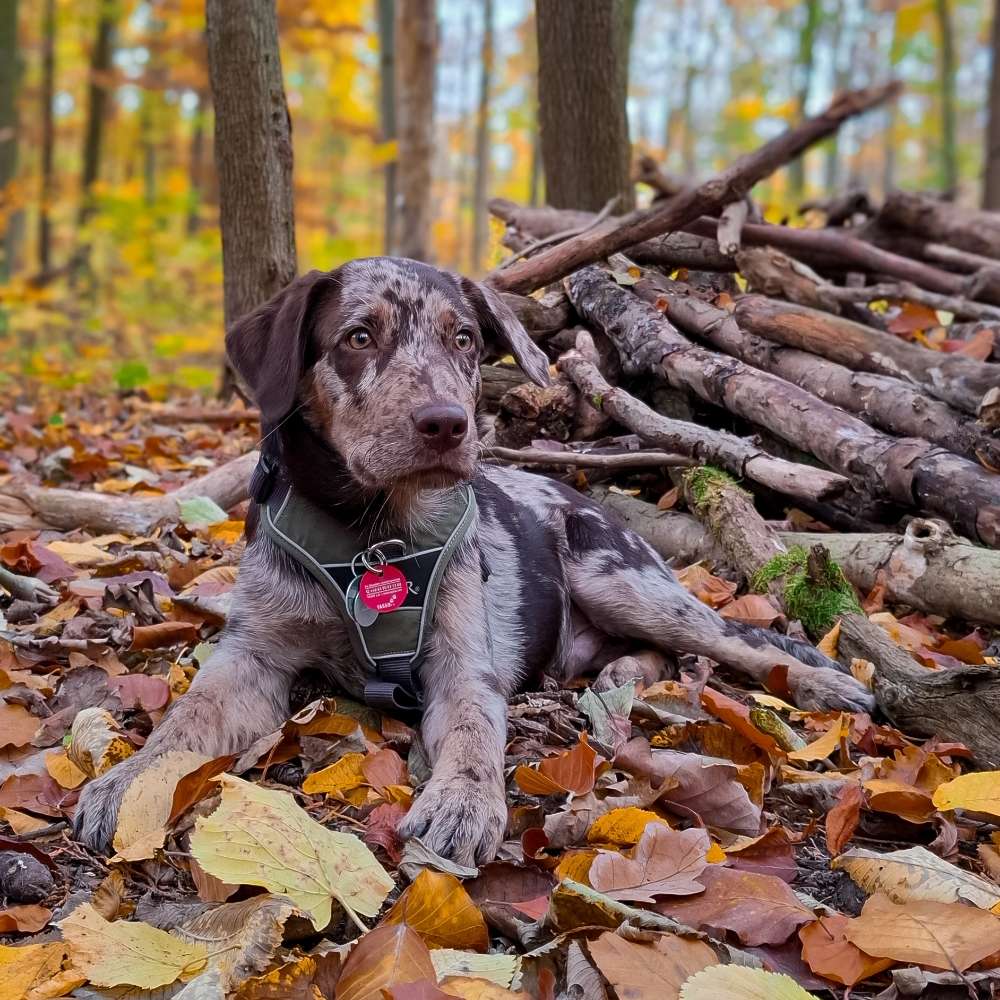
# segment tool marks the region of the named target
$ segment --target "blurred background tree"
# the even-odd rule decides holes
[[[347,258],[393,250],[480,274],[498,259],[484,203],[496,195],[520,201],[598,208],[615,193],[629,204],[628,163],[644,153],[681,180],[701,179],[828,101],[834,92],[899,76],[907,92],[893,108],[860,119],[754,192],[770,220],[791,216],[802,202],[855,187],[877,197],[890,186],[925,189],[1000,210],[1000,83],[992,54],[1000,45],[990,0],[536,0],[276,0],[239,0],[238,6],[273,18],[282,72],[265,86],[231,66],[223,92],[213,98],[212,21],[204,0],[0,0],[0,322],[0,377],[12,386],[26,373],[62,384],[90,380],[162,394],[177,386],[210,390],[217,380],[224,320],[285,279],[291,268],[330,267]],[[288,190],[254,195],[252,180],[271,169],[245,132],[215,120],[225,103],[279,129],[284,102],[290,118],[294,168]],[[261,270],[238,306],[223,289],[222,250],[229,230],[233,254]],[[247,205],[268,230],[287,234],[281,255],[262,253],[262,230],[226,224],[235,199]],[[236,59],[235,43],[215,38],[222,61]],[[273,178],[285,168],[278,150]]]

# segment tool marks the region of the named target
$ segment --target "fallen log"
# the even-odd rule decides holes
[[[896,229],[915,234],[929,242],[942,244],[989,258],[1000,259],[1000,214],[994,212],[968,209],[918,192],[893,191],[887,197],[877,217],[879,224],[890,230]]]
[[[738,476],[745,477],[786,495],[808,500],[825,499],[842,494],[847,485],[847,479],[814,467],[785,461],[766,454],[751,442],[733,435],[662,416],[622,389],[608,384],[594,364],[571,351],[558,361],[559,368],[568,375],[595,407],[614,418],[634,432],[647,444],[678,452],[699,460],[720,465]]]
[[[686,468],[698,464],[696,459],[676,453],[646,450],[608,454],[596,452],[581,452],[569,450],[549,450],[534,448],[511,448],[492,446],[483,450],[484,459],[497,459],[509,464],[547,467],[590,468],[611,472],[668,467]]]
[[[226,511],[246,498],[247,485],[259,454],[255,451],[239,457],[165,495],[153,498],[124,496],[9,482],[0,487],[0,531],[23,528],[69,530],[81,529],[104,533],[148,534],[158,523],[180,520],[180,501],[207,496]]]
[[[737,300],[735,317],[742,328],[771,340],[812,353],[847,366],[851,369],[900,377],[924,388],[928,393],[970,414],[977,414],[984,395],[992,388],[1000,386],[1000,366],[959,355],[933,351],[920,345],[906,342],[893,335],[806,307],[778,301],[758,295],[746,295]]]
[[[691,344],[667,319],[597,266],[576,271],[566,282],[569,294],[578,313],[607,334],[618,349],[626,374],[646,373],[675,387],[682,387],[769,431],[798,448],[809,452],[830,468],[850,477],[857,491],[941,516],[975,539],[1000,546],[1000,478],[965,459],[949,453],[920,438],[895,438],[869,427],[863,421],[780,378]]]
[[[680,329],[703,340],[727,354],[796,385],[823,400],[861,417],[868,423],[897,436],[921,438],[992,468],[1000,468],[1000,438],[986,430],[977,420],[939,400],[927,397],[905,382],[891,376],[857,372],[811,353],[779,344],[742,329],[737,316],[700,298],[685,284],[651,274],[632,287],[635,293],[648,302],[666,301],[668,315]]]
[[[824,112],[799,124],[740,160],[721,174],[693,188],[687,189],[644,212],[634,212],[615,220],[609,220],[531,258],[492,272],[486,280],[498,290],[527,293],[562,278],[578,268],[648,239],[681,228],[701,215],[719,211],[726,205],[744,198],[755,184],[833,133],[848,119],[880,105],[898,94],[900,85],[893,82],[886,85],[839,95]]]

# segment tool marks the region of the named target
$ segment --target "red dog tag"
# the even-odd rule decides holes
[[[397,610],[405,601],[408,594],[408,583],[403,573],[397,568],[391,565],[384,565],[380,574],[367,570],[361,578],[359,586],[359,596],[365,606],[381,614],[388,613]]]

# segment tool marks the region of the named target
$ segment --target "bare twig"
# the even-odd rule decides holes
[[[607,202],[591,221],[581,226],[575,226],[534,241],[521,249],[498,265],[497,271],[504,270],[517,261],[530,255],[538,250],[586,232],[596,227],[609,216],[620,199],[617,194]]]
[[[615,471],[667,466],[674,467],[688,467],[700,464],[689,456],[659,451],[640,451],[609,454],[533,449],[517,449],[494,446],[484,450],[484,456],[518,464],[542,466],[569,466],[579,468],[594,468]]]

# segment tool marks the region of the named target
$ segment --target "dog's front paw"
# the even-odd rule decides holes
[[[797,707],[810,711],[829,711],[870,712],[877,706],[873,694],[860,682],[850,675],[828,668],[799,665],[788,670],[787,681]]]
[[[115,766],[103,775],[85,785],[81,792],[74,815],[73,834],[76,840],[94,850],[106,854],[111,852],[113,838],[117,827],[119,810],[125,791],[135,776],[136,767],[130,763],[135,758],[130,758]]]
[[[467,778],[432,777],[400,825],[399,832],[404,839],[418,837],[434,852],[459,864],[473,867],[493,860],[504,836],[507,820],[507,806],[503,788],[492,783],[473,782]]]

